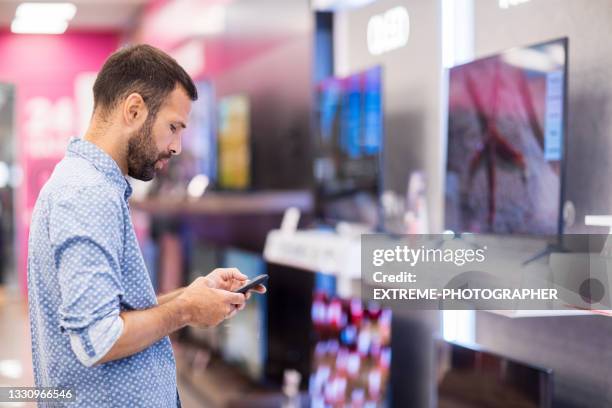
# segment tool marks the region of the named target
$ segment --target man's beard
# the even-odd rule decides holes
[[[154,121],[150,116],[138,131],[129,139],[127,157],[128,175],[133,178],[144,181],[149,181],[154,178],[156,170],[155,165],[159,160],[170,158],[170,153],[160,154],[157,149],[153,140],[152,130]]]

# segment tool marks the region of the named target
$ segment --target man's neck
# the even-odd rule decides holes
[[[127,145],[121,141],[121,137],[113,133],[115,133],[112,128],[103,129],[92,121],[83,139],[94,144],[109,155],[117,164],[124,175],[127,175],[128,171],[127,164]]]

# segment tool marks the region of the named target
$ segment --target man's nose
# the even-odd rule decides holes
[[[169,149],[172,155],[178,155],[180,154],[182,150],[181,141],[181,137],[179,136],[174,140],[170,146],[170,149]]]

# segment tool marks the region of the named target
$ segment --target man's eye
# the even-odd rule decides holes
[[[175,133],[177,128],[176,127],[175,125],[170,125],[170,130],[171,128],[172,133]]]

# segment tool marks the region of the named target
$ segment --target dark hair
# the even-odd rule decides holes
[[[191,78],[175,60],[163,51],[149,45],[142,44],[125,47],[115,52],[107,59],[97,77],[93,87],[94,101],[94,110],[101,108],[104,113],[113,108],[124,98],[133,92],[141,95],[149,111],[150,117],[155,117],[165,98],[179,85],[184,89],[191,100],[195,101],[197,97],[197,90]]]

